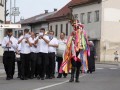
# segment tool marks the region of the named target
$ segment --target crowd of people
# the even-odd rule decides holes
[[[55,66],[56,60],[58,63],[58,74],[57,78],[61,78],[63,74],[64,78],[66,78],[67,74],[68,73],[62,72],[64,73],[59,73],[59,70],[62,63],[63,58],[59,56],[56,56],[57,52],[56,48],[57,49],[59,45],[59,44],[63,43],[65,44],[67,43],[67,39],[65,39],[65,33],[63,32],[60,33],[60,39],[58,39],[55,37],[54,36],[54,31],[50,30],[46,35],[45,33],[45,29],[43,28],[41,28],[39,32],[40,33],[28,32],[30,31],[29,29],[25,29],[23,35],[22,33],[20,34],[18,39],[13,36],[13,32],[11,28],[7,30],[7,34],[4,38],[1,45],[4,50],[3,57],[3,62],[6,73],[6,80],[12,80],[15,72],[15,61],[17,61],[18,71],[18,78],[20,78],[22,80],[32,79],[35,78],[43,80],[46,79],[50,79],[55,78]],[[95,51],[93,42],[90,42],[89,44],[91,49],[90,50],[91,54],[88,58],[88,73],[90,72],[91,74],[94,70],[95,72],[95,63],[94,58],[95,60]],[[79,82],[78,77],[79,79],[79,74],[81,66],[81,62],[78,62],[77,65],[76,78],[77,76],[76,82]],[[75,71],[76,67],[76,61],[72,59],[71,58],[72,65],[73,69],[72,67],[71,78]],[[74,81],[73,80],[73,78],[70,79],[70,82]],[[77,56],[79,52],[76,52],[76,54]],[[21,56],[19,57],[16,56]]]

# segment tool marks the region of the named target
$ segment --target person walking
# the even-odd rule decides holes
[[[13,34],[12,29],[7,29],[7,36],[3,38],[2,44],[2,48],[4,49],[3,57],[3,61],[4,67],[6,74],[6,80],[14,79],[13,78],[15,67],[15,53],[17,46],[17,40],[14,36],[13,38]]]
[[[58,74],[57,78],[61,78],[63,74],[64,78],[66,78],[67,74],[63,72],[64,73],[59,73],[59,70],[63,60],[63,57],[62,56],[58,56],[57,55],[56,60],[58,63]],[[60,34],[60,39],[58,40],[58,44],[66,44],[67,43],[67,39],[65,39],[65,34],[66,33],[62,32]]]
[[[21,62],[21,78],[19,79],[24,80],[28,80],[26,79],[30,78],[30,47],[32,46],[29,40],[30,36],[29,31],[29,29],[25,29],[24,31],[24,35],[23,35],[19,38],[18,43],[19,45],[21,42],[21,48],[22,46],[21,51],[21,58],[20,56]]]
[[[46,67],[48,64],[48,50],[49,38],[46,34],[45,36],[45,29],[43,28],[41,28],[39,34],[39,35],[36,40],[35,43],[36,45],[37,43],[37,48],[39,52],[38,59],[37,61],[39,69],[37,67],[38,74],[39,74],[37,78],[40,79],[40,77],[42,81],[43,79],[44,81],[46,72]]]
[[[48,49],[48,59],[49,61],[47,69],[47,74],[46,78],[53,79],[51,78],[55,78],[55,74],[54,76],[55,72],[55,60],[56,48],[58,48],[58,42],[57,38],[54,37],[54,31],[50,30],[52,31],[49,31],[49,36],[48,34],[50,41],[48,45],[49,46]]]

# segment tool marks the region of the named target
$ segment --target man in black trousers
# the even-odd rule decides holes
[[[7,36],[5,37],[4,38],[2,42],[2,48],[4,48],[3,58],[3,62],[6,74],[7,75],[6,80],[14,79],[13,78],[15,67],[15,51],[17,47],[17,39],[12,36],[13,32],[12,34],[12,29],[8,29],[7,32]]]
[[[30,78],[30,47],[32,46],[29,40],[30,36],[29,33],[29,29],[25,29],[24,31],[24,35],[22,35],[19,39],[18,44],[22,43],[21,44],[21,48],[22,46],[21,51],[20,57],[21,63],[21,78],[19,79],[24,80],[28,80],[26,79]]]
[[[37,70],[39,75],[38,74],[37,79],[40,79],[40,77],[42,81],[43,80],[45,79],[46,69],[48,67],[46,67],[48,64],[48,50],[49,38],[46,34],[45,36],[45,29],[43,28],[41,28],[39,34],[39,35],[36,39],[35,44],[37,44],[37,48],[39,53],[38,56],[37,62],[38,66]]]
[[[58,42],[57,38],[54,37],[54,31],[50,30],[52,31],[49,31],[49,35],[48,35],[50,40],[49,44],[48,53],[48,57],[49,63],[47,69],[48,72],[46,78],[53,79],[51,78],[55,78],[55,74],[54,76],[55,72],[55,60],[56,48],[58,48]]]

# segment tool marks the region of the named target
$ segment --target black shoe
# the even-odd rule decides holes
[[[48,78],[50,79],[54,78],[52,77],[52,76]]]
[[[24,80],[28,80],[27,76],[26,78],[25,76]]]
[[[61,78],[63,77],[58,75],[57,78]]]
[[[75,82],[77,82],[78,84],[79,80],[79,79],[76,78]]]
[[[40,78],[40,76],[37,76],[38,81]]]
[[[21,80],[25,80],[25,79],[22,75],[20,78]]]
[[[52,76],[52,78],[55,78],[55,76]]]
[[[70,82],[74,82],[74,78],[72,78],[68,81]]]
[[[10,79],[13,79],[13,76],[11,76]]]
[[[6,80],[10,80],[12,78],[7,77]]]
[[[44,76],[43,78],[40,79],[43,80],[44,80]]]
[[[34,77],[35,76],[31,76],[30,79],[33,79]]]
[[[63,77],[66,78],[66,76]]]
[[[90,74],[92,74],[92,71],[90,71]]]
[[[87,73],[89,73],[89,70],[87,70]]]
[[[49,79],[49,77],[50,76],[46,75],[45,79]]]

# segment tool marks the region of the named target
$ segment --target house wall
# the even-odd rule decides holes
[[[37,24],[32,26],[32,31],[36,33],[39,33],[40,29],[41,28],[45,28],[46,31],[48,31],[48,23],[43,23],[45,24]]]
[[[72,12],[73,10],[72,14],[75,15],[77,14],[76,20],[77,18],[81,23],[81,14],[84,13],[84,25],[83,23],[84,27],[84,31],[85,29],[88,35],[90,40],[93,40],[94,43],[96,48],[96,53],[98,57],[98,59],[96,60],[100,61],[100,47],[101,33],[101,3],[93,3],[95,4],[90,4],[82,6],[73,7]],[[95,19],[95,11],[99,10],[97,11],[99,11],[99,21],[96,22]],[[88,23],[88,12],[91,12],[91,17],[90,15],[91,19],[90,17],[91,23]]]
[[[101,32],[101,61],[114,61],[114,52],[117,50],[119,53],[120,54],[120,30],[119,31],[120,27],[120,4],[119,6],[120,0],[103,0],[102,3],[102,22],[101,29],[102,27]]]
[[[69,24],[69,20],[62,20],[64,21],[60,21],[50,22],[49,25],[49,30],[52,25],[52,29],[56,34],[56,25],[58,25],[57,34],[57,38],[59,38],[61,31],[61,23],[63,25],[63,29],[62,29],[65,34],[66,34],[66,24],[68,24],[68,35],[66,36],[69,36],[73,29],[70,23]]]

